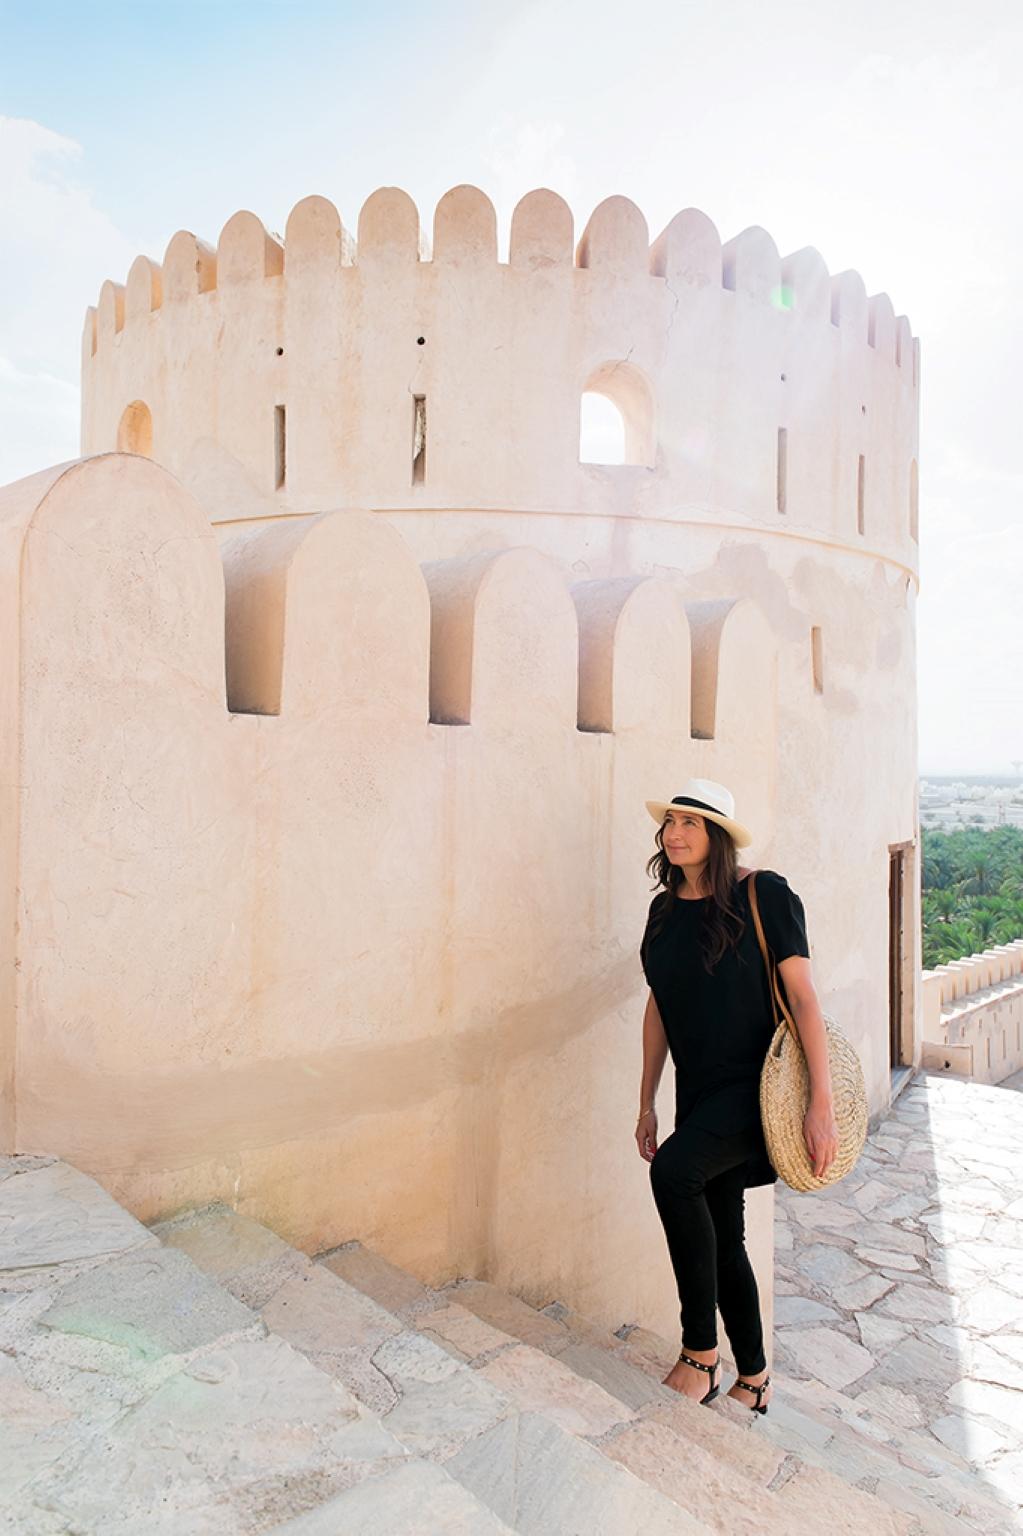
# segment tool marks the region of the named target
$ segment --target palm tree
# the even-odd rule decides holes
[[[1002,826],[982,831],[970,827],[948,832],[922,831],[922,911],[924,964],[928,967],[963,957],[975,950],[1023,937],[1023,828]]]
[[[988,859],[983,856],[975,856],[971,865],[971,872],[964,885],[964,890],[968,890],[971,894],[984,895],[988,893],[991,876],[991,867]]]

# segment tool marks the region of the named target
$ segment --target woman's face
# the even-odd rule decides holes
[[[662,838],[665,851],[671,863],[680,866],[705,863],[709,856],[710,839],[704,818],[697,813],[680,810],[669,810],[663,825]]]

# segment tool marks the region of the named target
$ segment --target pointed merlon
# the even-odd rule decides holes
[[[555,193],[546,189],[538,189],[525,195],[516,206],[512,215],[509,256],[509,266],[539,270],[554,267],[571,267],[573,263],[574,226],[572,213],[566,202]]]
[[[690,600],[685,605],[690,625],[692,658],[691,733],[694,739],[715,740],[738,753],[750,752],[757,761],[772,761],[775,748],[777,647],[773,632],[760,606],[748,598]]]
[[[164,303],[184,301],[217,288],[217,267],[216,254],[213,249],[190,232],[181,230],[174,234],[168,245],[163,259],[163,293]]]
[[[802,317],[827,323],[831,314],[831,278],[821,254],[814,247],[805,247],[786,256],[781,263],[781,288],[790,301],[790,307]]]
[[[36,623],[25,627],[23,661],[40,681],[33,705],[45,720],[57,705],[78,746],[72,772],[85,774],[84,782],[98,782],[109,745],[95,725],[95,700],[100,697],[132,698],[132,718],[138,728],[122,745],[119,767],[126,777],[110,800],[112,816],[126,816],[131,802],[126,787],[155,771],[150,745],[156,739],[175,740],[180,762],[198,761],[221,722],[225,697],[223,575],[215,534],[205,512],[170,472],[144,457],[108,452],[86,457],[57,471],[32,513],[31,523],[45,550],[59,541],[45,535],[58,532],[64,557],[27,561],[20,598],[29,614],[54,605],[61,624]],[[177,799],[181,815],[174,834],[182,839],[195,832],[194,811]],[[68,636],[74,636],[73,668],[69,662]],[[90,836],[85,826],[78,828],[85,847]],[[78,732],[87,719],[93,729]]]
[[[355,258],[355,241],[344,228],[337,207],[327,199],[316,195],[303,198],[292,209],[285,228],[284,259],[286,273],[302,268],[330,271],[342,266],[354,265]]]
[[[160,309],[162,302],[162,272],[158,264],[144,256],[139,256],[133,263],[128,275],[125,292],[125,318],[128,323],[139,317],[145,317]]]
[[[650,270],[653,275],[665,278],[669,284],[685,283],[695,287],[720,287],[722,283],[722,249],[719,234],[714,224],[701,210],[690,208],[677,213],[651,246],[649,256]]]
[[[322,720],[329,710],[348,722],[364,719],[375,736],[381,721],[423,724],[427,716],[430,604],[422,572],[399,532],[380,519],[358,512],[340,511],[295,518],[248,529],[224,544],[228,695],[230,708],[236,712],[289,715]]]
[[[246,210],[240,210],[229,219],[222,229],[217,245],[217,272],[218,288],[279,275],[283,270],[283,247],[266,229],[257,216]]]
[[[553,560],[531,548],[515,548],[426,563],[422,570],[429,586],[432,620],[430,691],[431,719],[438,723],[513,727],[529,735],[576,727],[578,680],[578,636],[575,609],[561,573]]]
[[[413,264],[425,258],[418,210],[412,198],[400,188],[381,188],[374,192],[363,205],[358,219],[357,234],[358,262],[360,266],[387,264]]]
[[[854,270],[848,270],[831,277],[831,316],[833,324],[850,333],[853,338],[865,344],[867,339],[867,301],[865,285],[859,273]]]
[[[102,285],[99,298],[97,328],[100,345],[122,330],[124,322],[124,306],[125,288],[107,279]]]
[[[868,344],[876,350],[880,356],[893,361],[895,357],[895,314],[891,300],[885,292],[872,296],[868,301]]]
[[[675,739],[689,731],[690,640],[684,607],[670,584],[658,578],[626,577],[581,582],[571,588],[579,622],[579,669],[578,728],[589,732],[622,732],[638,726]]]
[[[82,353],[83,363],[87,362],[96,354],[97,340],[97,310],[93,305],[86,308],[82,339]]]
[[[760,226],[750,226],[724,245],[722,253],[723,285],[725,289],[737,292],[780,309],[788,308],[782,290],[779,252],[771,236]]]
[[[895,323],[896,330],[895,337],[896,350],[895,357],[897,365],[909,372],[912,365],[912,346],[913,340],[910,322],[906,315],[898,316]]]
[[[579,268],[604,271],[625,277],[649,273],[649,231],[643,214],[631,200],[622,196],[612,196],[601,202],[593,212],[580,239],[576,254],[576,264]]]
[[[433,262],[455,265],[474,264],[497,266],[497,231],[496,214],[492,203],[482,191],[472,185],[462,185],[449,190],[441,199],[435,211],[433,230]]]

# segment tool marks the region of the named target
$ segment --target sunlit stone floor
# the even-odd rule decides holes
[[[775,1366],[783,1373],[824,1384],[856,1402],[858,1410],[936,1439],[977,1471],[978,1485],[1023,1502],[1023,1072],[995,1087],[925,1072],[913,1080],[869,1140],[855,1171],[830,1190],[806,1195],[777,1184]]]

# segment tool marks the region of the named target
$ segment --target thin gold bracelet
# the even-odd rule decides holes
[[[651,1104],[648,1109],[641,1112],[637,1118],[636,1125],[648,1114],[655,1111],[655,1105]]]

